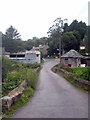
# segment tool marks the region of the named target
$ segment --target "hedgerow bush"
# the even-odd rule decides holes
[[[19,63],[11,62],[8,58],[4,57],[3,56],[2,73],[3,73],[2,78],[3,79],[2,84],[2,94],[3,96],[8,94],[9,92],[10,91],[20,85],[23,80],[28,79],[28,84],[31,88],[35,89],[37,79],[38,73],[34,70],[38,67],[40,67],[40,65],[38,64],[29,64]]]
[[[34,70],[32,69],[28,69],[27,72],[28,85],[29,86],[34,89],[36,88],[37,78],[39,74]]]
[[[22,65],[26,68],[35,68],[40,67],[40,64],[36,63],[32,64],[31,63],[23,64],[22,62]]]
[[[4,80],[2,84],[3,88],[2,86],[2,91],[3,95],[7,94],[9,91],[17,87],[21,82],[22,81],[21,76],[19,72],[13,72],[15,73],[11,73],[7,74],[7,76]]]
[[[82,78],[82,79],[90,81],[90,67],[89,66],[87,67],[70,67],[68,68],[64,66],[63,69],[64,69],[72,74],[74,74],[72,75],[78,78]],[[59,70],[61,69],[59,64],[54,67],[53,68],[54,73],[55,72],[57,68],[57,71],[61,71]]]
[[[7,73],[10,71],[12,63],[10,61],[7,57],[2,57],[2,82],[6,77]]]
[[[75,75],[76,77],[84,79],[90,81],[90,67],[82,67],[84,68],[78,67],[72,67],[68,69],[70,70],[69,71]]]

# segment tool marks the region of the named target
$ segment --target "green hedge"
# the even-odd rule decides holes
[[[90,81],[90,67],[82,67],[84,68],[78,67],[71,67],[73,68],[69,68],[69,70],[72,74],[73,72],[73,75],[79,78],[80,78]]]
[[[31,88],[35,89],[36,79],[38,75],[38,73],[34,70],[38,67],[40,67],[40,64],[29,64],[19,63],[11,62],[8,58],[4,57],[3,58],[3,62],[2,69],[3,67],[2,71],[3,69],[2,74],[3,72],[2,79],[3,77],[2,86],[2,96],[7,95],[9,91],[10,91],[15,88],[19,85],[20,85],[23,80],[27,79],[29,80],[29,84]]]

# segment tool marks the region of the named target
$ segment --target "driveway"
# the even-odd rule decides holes
[[[59,76],[51,71],[51,68],[58,63],[59,63],[59,60],[57,59],[55,60],[45,60],[45,62],[40,73],[40,74],[37,85],[36,91],[34,95],[26,105],[18,109],[17,110],[13,115],[12,118],[88,118],[88,94],[87,94],[80,90],[76,88],[63,78]]]

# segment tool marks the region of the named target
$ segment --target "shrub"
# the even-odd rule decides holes
[[[76,77],[84,79],[90,81],[90,67],[83,67],[85,68],[77,67],[72,67],[74,68],[69,68],[69,71],[75,75]]]
[[[5,95],[10,91],[18,86],[22,81],[22,79],[20,73],[16,72],[11,72],[13,73],[8,73],[6,78],[4,80],[2,84],[2,94]]]
[[[28,69],[27,73],[28,85],[29,86],[34,89],[35,89],[36,85],[36,81],[37,81],[38,74],[35,70],[29,69]]]
[[[2,57],[2,81],[7,77],[5,76],[9,73],[7,72],[10,71],[11,67],[11,63],[9,59],[6,57]]]
[[[35,68],[40,67],[40,64],[36,63],[32,64],[30,63],[26,63],[28,64],[21,64],[26,68]]]
[[[28,83],[31,88],[35,89],[37,78],[38,74],[37,71],[34,70],[38,67],[40,67],[40,64],[29,64],[19,63],[11,62],[7,57],[3,57],[3,63],[2,67],[3,69],[2,73],[3,71],[3,77],[2,75],[3,80],[2,85],[2,94],[3,96],[8,94],[8,92],[17,87],[23,80],[28,79],[29,82]]]

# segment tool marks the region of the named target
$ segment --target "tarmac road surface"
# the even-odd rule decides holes
[[[39,79],[37,84],[37,88],[35,93],[34,95],[26,105],[18,109],[17,110],[13,115],[12,118],[88,118],[88,94],[76,88],[63,78],[59,76],[51,71],[51,68],[58,63],[59,63],[59,60],[57,59],[55,60],[45,60],[45,62],[40,73]]]

